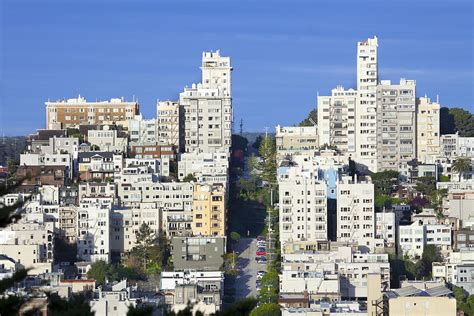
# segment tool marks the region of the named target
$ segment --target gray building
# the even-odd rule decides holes
[[[393,84],[388,80],[383,80],[377,87],[377,171],[392,170],[399,170],[400,165],[404,165],[409,161],[413,160],[416,156],[416,84],[414,80],[401,79],[398,85]]]
[[[224,263],[224,256],[226,252],[226,237],[172,237],[172,258],[175,271],[189,270],[212,271],[221,270]]]

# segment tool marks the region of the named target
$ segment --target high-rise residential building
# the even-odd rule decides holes
[[[377,87],[377,171],[390,170],[399,170],[401,165],[406,165],[406,163],[416,158],[416,84],[414,80],[401,79],[398,85],[390,83],[390,80],[382,80]]]
[[[193,218],[192,229],[194,235],[205,236],[225,236],[226,232],[226,196],[224,186],[220,185],[202,184],[194,184],[193,201]]]
[[[433,102],[426,96],[418,99],[417,122],[417,154],[419,162],[430,162],[435,157],[440,154],[440,104],[437,102]]]
[[[133,119],[135,115],[139,114],[139,106],[137,101],[128,102],[118,98],[113,98],[109,101],[103,101],[89,102],[84,98],[79,95],[78,98],[52,102],[45,102],[46,108],[46,129],[61,129],[74,126],[81,124],[100,124],[118,122]]]
[[[365,165],[373,172],[377,172],[377,132],[376,105],[377,99],[376,92],[378,80],[378,62],[377,57],[378,41],[377,36],[358,43],[357,48],[357,89],[358,97],[356,111],[356,142],[357,162]]]
[[[355,177],[354,179],[348,176],[344,176],[337,182],[337,240],[343,242],[355,242],[362,246],[373,247],[375,242],[375,223],[374,200],[374,185],[367,179]]]
[[[281,166],[278,171],[280,218],[280,241],[282,249],[288,248],[288,244],[299,244],[297,243],[315,244],[319,241],[326,241],[328,236],[327,211],[327,190],[326,183],[318,178],[317,169],[305,168],[296,164],[295,166]]]
[[[181,153],[184,143],[184,134],[182,129],[183,127],[183,108],[176,102],[167,100],[169,101],[158,101],[157,106],[158,135],[157,139],[160,144],[164,144],[176,146]]]
[[[346,90],[342,86],[338,86],[331,91],[331,96],[318,96],[317,100],[318,126],[319,145],[322,146],[326,145],[331,146],[335,146],[340,150],[344,152],[355,152],[356,148],[356,115],[357,91],[352,89]]]
[[[185,152],[228,152],[231,145],[232,121],[233,117],[232,108],[231,85],[231,74],[232,68],[230,62],[230,57],[221,56],[219,51],[214,52],[204,52],[202,60],[202,81],[198,84],[193,84],[191,88],[186,88],[180,94],[179,104],[183,107],[184,115],[185,142],[184,146]]]

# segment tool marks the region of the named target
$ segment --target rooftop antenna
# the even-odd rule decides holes
[[[264,127],[265,129],[265,136],[267,139],[268,135],[268,127]]]
[[[437,93],[436,103],[440,104],[439,103],[439,96]]]
[[[243,119],[241,119],[240,122],[240,134],[242,137],[243,131]]]

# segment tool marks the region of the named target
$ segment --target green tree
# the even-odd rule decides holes
[[[261,282],[260,291],[260,303],[277,303],[278,299],[279,279],[277,271],[273,268],[270,268],[270,270],[266,272],[262,278]]]
[[[460,182],[465,173],[471,170],[471,159],[467,157],[458,157],[454,162],[452,165],[452,171],[457,172],[459,175],[459,180]]]
[[[239,242],[241,237],[240,234],[239,234],[236,232],[231,232],[230,235],[231,240],[235,243],[238,243]]]
[[[136,246],[132,249],[132,253],[142,260],[144,270],[146,270],[148,261],[150,260],[152,248],[156,245],[157,237],[153,231],[147,223],[143,223],[140,227],[136,233]]]
[[[91,266],[91,267],[87,273],[87,277],[90,279],[94,279],[98,285],[102,285],[105,284],[106,279],[110,280],[114,280],[117,278],[115,272],[114,267],[110,264],[109,264],[102,260],[94,262]]]
[[[474,116],[467,111],[461,108],[450,108],[449,111],[449,115],[454,122],[455,131],[457,131],[461,137],[474,137]],[[443,119],[441,126],[444,126],[445,121]]]
[[[264,138],[260,135],[258,136],[257,136],[253,144],[252,143],[252,148],[256,149],[254,150],[259,150],[261,143],[263,139]]]
[[[194,176],[195,175],[191,173],[189,174],[183,178],[183,182],[197,182],[197,178]]]
[[[391,170],[385,170],[385,171],[374,173],[370,176],[374,185],[375,191],[375,195],[381,195],[379,194],[390,195],[392,192],[393,186],[397,184],[399,176],[399,172]]]
[[[280,308],[279,304],[275,303],[268,303],[261,305],[254,309],[250,314],[250,316],[280,316],[281,314]]]
[[[424,248],[421,260],[421,270],[420,272],[422,277],[426,277],[430,278],[432,273],[432,263],[434,262],[438,262],[442,261],[442,258],[437,247],[434,245],[426,245]]]
[[[420,177],[417,179],[415,189],[424,196],[426,197],[430,197],[433,192],[436,188],[436,179],[433,177],[426,176],[428,177]]]
[[[431,206],[437,213],[439,218],[443,217],[442,210],[442,206],[443,200],[448,194],[448,190],[446,189],[435,189],[430,196]]]
[[[267,182],[270,186],[276,183],[276,146],[274,137],[267,136],[263,139],[259,149],[259,153],[263,160],[260,164],[259,170],[261,173],[261,177],[263,181]]]
[[[247,138],[244,137],[240,135],[234,134],[232,136],[232,143],[231,147],[232,151],[241,150],[245,153],[247,152],[248,142]]]
[[[299,126],[315,126],[313,125],[317,124],[317,109],[315,108],[311,110],[306,118],[297,125]]]
[[[128,316],[152,316],[153,314],[153,307],[151,306],[139,306],[135,307],[131,305],[128,310],[127,315]]]
[[[48,301],[48,315],[55,316],[62,316],[66,315],[71,316],[93,316],[94,314],[91,310],[91,308],[85,296],[83,295],[74,295],[71,299],[67,300],[60,298],[55,292],[49,296]]]

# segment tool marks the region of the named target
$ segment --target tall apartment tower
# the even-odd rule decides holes
[[[377,172],[377,150],[376,103],[377,99],[376,94],[378,79],[378,63],[377,59],[378,39],[374,37],[358,43],[357,48],[357,84],[358,100],[356,110],[356,148],[358,163],[365,164],[372,172]]]
[[[63,129],[81,124],[110,124],[114,122],[121,122],[134,119],[135,115],[139,115],[139,107],[138,102],[134,101],[130,102],[124,101],[123,98],[113,98],[109,101],[103,101],[89,102],[84,98],[79,95],[78,98],[52,102],[45,102],[46,108],[46,129]]]
[[[302,165],[286,168],[280,168],[278,178],[280,211],[279,215],[280,235],[280,241],[282,249],[295,248],[299,244],[313,245],[320,241],[326,241],[328,236],[327,211],[327,187],[325,182],[318,179],[316,170],[303,169]]]
[[[375,222],[374,199],[374,185],[367,179],[352,178],[348,176],[344,176],[337,182],[337,240],[341,242],[354,242],[361,246],[373,247],[375,240]]]
[[[179,104],[183,107],[184,115],[184,137],[185,141],[184,148],[184,152],[229,152],[231,144],[232,122],[233,117],[232,108],[231,85],[231,74],[232,68],[230,62],[230,57],[221,56],[219,51],[203,53],[201,70],[202,72],[202,82],[198,84],[193,84],[191,88],[185,88],[180,95]]]
[[[417,157],[420,162],[431,163],[434,157],[440,154],[440,104],[437,102],[433,102],[426,96],[418,99],[417,120]]]
[[[184,142],[183,138],[184,134],[182,130],[184,116],[183,118],[182,108],[177,102],[171,101],[161,101],[157,103],[157,117],[158,123],[157,125],[158,143],[176,146],[177,149],[181,152]]]
[[[331,90],[331,96],[318,96],[317,101],[318,128],[319,146],[329,145],[338,147],[342,152],[355,152],[356,148],[356,116],[357,92],[352,89],[346,90],[341,85]]]
[[[390,170],[398,171],[401,165],[406,165],[407,162],[416,158],[416,82],[412,80],[401,79],[399,85],[391,84],[390,80],[382,80],[377,87],[377,171]]]

